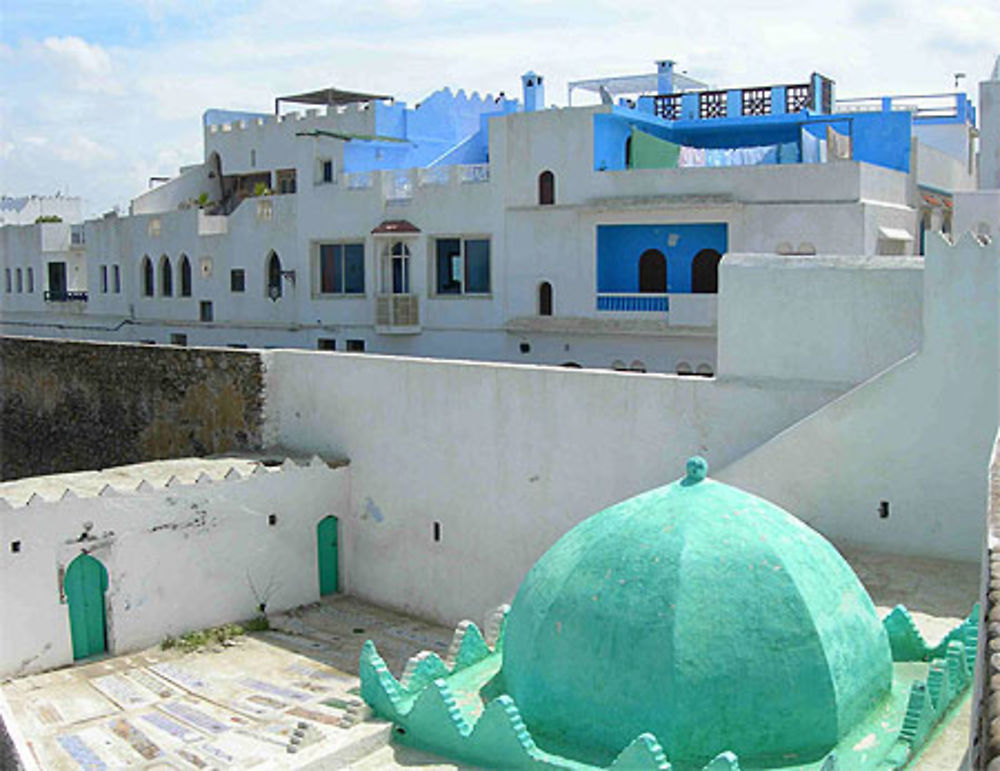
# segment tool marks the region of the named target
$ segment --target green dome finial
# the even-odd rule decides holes
[[[706,478],[708,471],[708,463],[702,456],[691,456],[686,463],[686,476],[682,482],[682,485],[687,486],[699,483]]]

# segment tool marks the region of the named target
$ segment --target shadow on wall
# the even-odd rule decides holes
[[[261,444],[263,366],[257,353],[226,350],[173,349],[6,337],[0,341],[0,479],[91,469],[161,459],[259,448]]]

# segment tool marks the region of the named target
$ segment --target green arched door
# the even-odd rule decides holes
[[[71,562],[65,574],[64,589],[68,604],[74,661],[107,651],[104,594],[108,587],[108,573],[102,564],[96,559],[86,554],[82,554]]]
[[[318,560],[320,591],[320,596],[326,596],[337,592],[339,587],[338,582],[338,519],[334,516],[328,516],[321,520],[317,526]]]

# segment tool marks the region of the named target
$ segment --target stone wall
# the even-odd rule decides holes
[[[3,336],[0,340],[0,479],[100,468],[158,459],[257,449],[261,444],[263,366],[259,354],[244,351],[75,342]]]

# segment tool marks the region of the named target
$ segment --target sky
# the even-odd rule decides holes
[[[82,196],[88,217],[122,206],[148,187],[149,177],[176,175],[179,166],[202,160],[201,114],[210,108],[270,111],[275,96],[329,86],[386,93],[413,104],[440,87],[520,96],[520,75],[531,68],[546,77],[546,102],[565,105],[567,81],[600,76],[653,72],[655,59],[674,58],[680,71],[718,87],[804,82],[814,70],[835,79],[839,97],[939,93],[954,90],[954,73],[968,74],[961,88],[973,95],[1000,53],[1000,2],[994,0],[707,0],[684,4],[650,0],[450,0],[0,0],[0,195],[63,194]]]

